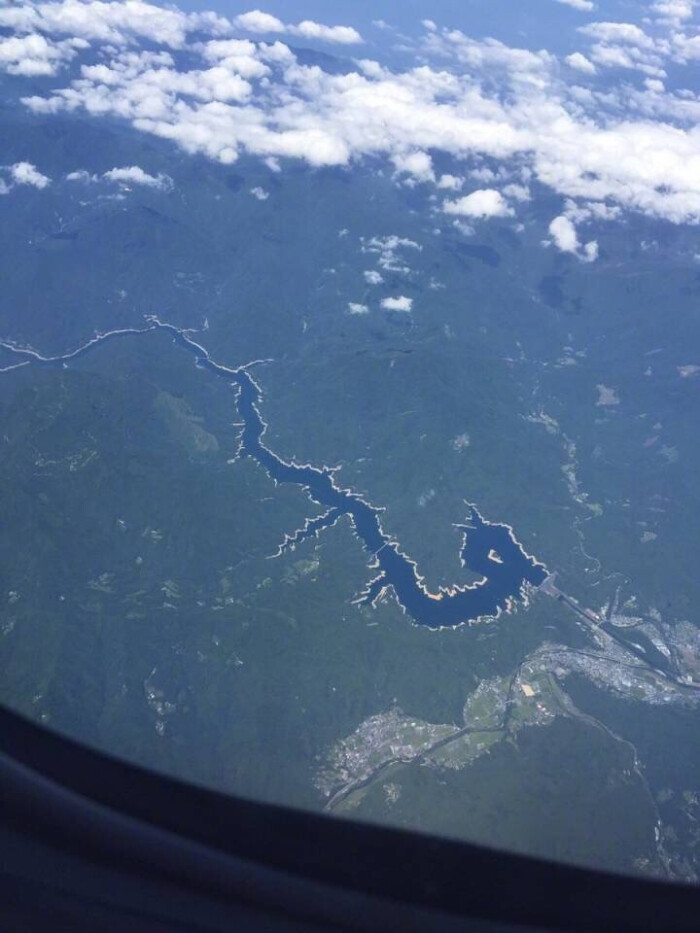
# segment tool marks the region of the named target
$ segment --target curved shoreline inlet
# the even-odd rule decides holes
[[[547,576],[546,567],[524,551],[508,525],[486,522],[473,504],[467,503],[468,512],[467,523],[457,526],[464,534],[460,555],[463,566],[482,576],[478,583],[429,592],[418,572],[416,565],[383,530],[380,521],[381,509],[370,505],[357,494],[336,484],[333,470],[286,462],[263,444],[266,425],[259,411],[262,391],[248,371],[253,362],[235,370],[214,362],[205,348],[195,342],[186,331],[152,317],[145,328],[116,330],[94,337],[80,348],[62,356],[44,357],[32,350],[0,342],[3,348],[19,359],[8,371],[22,365],[65,365],[108,340],[160,331],[168,333],[178,345],[195,357],[196,365],[233,385],[236,391],[236,402],[243,425],[239,455],[255,459],[276,483],[291,483],[301,486],[311,500],[327,510],[323,515],[308,520],[303,528],[286,537],[279,550],[279,555],[347,515],[365,549],[372,557],[371,568],[378,573],[355,603],[372,606],[387,590],[392,590],[399,604],[416,624],[436,629],[477,622],[513,609],[517,602],[525,600],[528,588],[539,586]]]

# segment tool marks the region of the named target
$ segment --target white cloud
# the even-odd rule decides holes
[[[671,25],[675,27],[680,27],[684,21],[692,17],[695,4],[693,0],[658,0],[658,2],[653,3],[651,8],[652,12],[656,14],[659,22]]]
[[[497,180],[498,176],[493,170],[487,167],[479,167],[481,168],[474,169],[469,172],[469,177],[479,182],[488,184]]]
[[[396,169],[397,174],[405,173],[409,175],[418,182],[435,182],[435,176],[431,158],[425,151],[417,151],[409,153],[399,153],[394,156],[392,160]]]
[[[575,253],[579,247],[579,241],[575,226],[568,217],[561,215],[554,219],[549,226],[549,232],[557,248],[564,252]]]
[[[399,251],[407,249],[415,250],[420,252],[422,248],[417,242],[407,238],[403,238],[396,235],[390,235],[385,237],[373,237],[369,240],[361,239],[361,249],[362,253],[378,254],[378,265],[386,271],[390,272],[406,274],[410,273],[410,268],[399,255]]]
[[[456,201],[448,201],[443,204],[443,211],[448,214],[464,217],[479,218],[502,217],[511,216],[513,212],[500,192],[494,189],[479,189]]]
[[[662,78],[666,75],[662,59],[656,54],[631,46],[599,44],[592,45],[590,52],[590,56],[594,63],[603,68],[620,68],[640,71],[645,74]]]
[[[295,24],[285,24],[276,17],[258,10],[238,15],[232,22],[212,12],[186,13],[174,8],[162,7],[143,0],[50,0],[44,3],[28,0],[25,4],[0,9],[0,24],[21,33],[39,33],[69,35],[85,39],[124,45],[136,39],[144,39],[177,49],[185,47],[189,33],[204,31],[212,35],[229,36],[234,28],[253,33],[286,33],[308,39],[314,39],[337,44],[357,44],[364,40],[354,28],[346,26],[329,26],[308,20]]]
[[[665,60],[671,52],[671,45],[667,37],[651,36],[635,24],[619,22],[595,22],[578,29],[579,33],[595,41],[589,52],[589,59],[597,65],[604,68],[623,68],[637,70],[652,76],[663,77]]]
[[[20,5],[6,6],[0,9],[0,25],[22,33],[42,33],[64,35],[123,45],[137,39],[144,39],[178,48],[183,47],[188,33],[205,27],[211,32],[225,33],[230,30],[230,22],[212,13],[191,14],[150,4],[144,0],[124,0],[113,2],[74,0],[40,3],[31,0]]]
[[[555,245],[560,251],[576,255],[586,262],[593,262],[598,257],[598,245],[596,241],[590,241],[581,248],[576,229],[570,218],[564,215],[560,215],[549,224],[549,232]]]
[[[524,202],[530,201],[532,197],[530,189],[526,186],[515,183],[512,183],[503,187],[503,192],[507,197],[517,201]]]
[[[437,29],[437,25],[433,20],[429,19],[422,19],[422,24],[425,29],[430,32],[435,32]]]
[[[259,186],[250,189],[251,195],[260,201],[264,201],[269,198],[269,194],[266,190]]]
[[[403,296],[389,297],[381,300],[381,307],[387,310],[392,310],[404,312],[411,312],[413,304],[413,299],[402,295]]]
[[[86,44],[83,40],[73,39],[58,41],[49,40],[36,32],[26,35],[0,38],[0,69],[12,74],[31,77],[40,76],[48,76],[56,74],[60,66],[71,60]]]
[[[273,33],[285,33],[287,28],[281,20],[274,16],[259,10],[255,10],[236,16],[233,22],[236,27],[245,31],[262,34]]]
[[[259,34],[283,34],[287,33],[308,39],[315,39],[331,43],[344,44],[358,44],[364,42],[361,36],[353,27],[343,26],[329,26],[308,20],[303,21],[296,25],[284,23],[276,17],[259,10],[253,10],[235,17],[233,22],[236,27],[244,31]]]
[[[587,74],[595,74],[597,70],[595,66],[586,56],[578,52],[576,52],[566,56],[565,61],[569,67]]]
[[[654,40],[650,37],[637,25],[619,22],[596,22],[578,28],[578,32],[586,36],[600,41],[630,44],[642,48],[654,48]]]
[[[378,271],[374,270],[365,270],[363,273],[364,278],[367,283],[371,285],[377,285],[382,284],[384,280],[382,276]]]
[[[275,40],[272,44],[259,43],[257,47],[257,53],[263,60],[275,63],[279,65],[289,65],[296,61],[296,57],[289,47],[279,40]]]
[[[85,184],[91,183],[99,181],[99,175],[89,173],[88,171],[82,169],[71,172],[66,175],[66,180],[72,182],[77,182]]]
[[[139,129],[175,141],[187,151],[201,153],[225,163],[233,163],[242,149],[266,159],[301,158],[313,165],[343,165],[366,156],[400,156],[408,146],[446,152],[463,159],[477,153],[505,163],[513,157],[525,158],[539,181],[565,196],[602,200],[610,198],[627,207],[678,221],[700,214],[700,175],[695,167],[700,156],[700,131],[653,121],[637,122],[606,117],[599,120],[570,111],[554,87],[517,96],[508,105],[479,88],[473,81],[423,66],[402,74],[387,73],[375,78],[359,74],[331,75],[293,63],[285,69],[283,88],[251,88],[248,106],[234,106],[216,99],[216,81],[198,82],[199,73],[178,73],[171,68],[113,67],[99,75],[86,68],[84,79],[45,98],[33,97],[25,101],[36,112],[84,109],[95,115],[110,115],[129,120]]]
[[[672,37],[673,56],[675,60],[683,64],[692,61],[700,59],[700,34],[690,36],[680,33],[675,33]]]
[[[253,74],[257,65],[258,74],[265,74],[269,69],[250,55],[230,55],[209,69],[177,72],[168,53],[145,53],[138,55],[121,53],[107,64],[82,66],[82,77],[94,84],[93,103],[94,109],[110,106],[110,98],[121,116],[140,116],[153,118],[166,114],[178,95],[205,101],[245,101],[252,92],[252,86],[238,71]],[[209,43],[203,53],[210,58],[216,54],[210,47],[219,43]],[[256,47],[251,43],[246,43],[254,52]]]
[[[26,161],[22,161],[14,164],[8,168],[12,181],[16,185],[28,185],[40,189],[44,189],[51,183],[51,179],[37,170],[36,166]]]
[[[126,167],[114,168],[105,172],[102,176],[105,180],[115,182],[124,186],[137,185],[164,190],[169,189],[172,185],[172,180],[169,176],[160,173],[156,176],[149,174],[138,166],[130,166]]]
[[[644,80],[644,84],[647,90],[653,93],[662,93],[666,90],[663,81],[656,79],[648,78]]]
[[[444,208],[458,219],[513,212],[518,198],[503,186],[530,184],[520,173],[526,169],[537,183],[578,202],[599,202],[680,223],[700,221],[700,103],[691,92],[669,92],[657,84],[642,88],[608,77],[605,88],[562,82],[557,59],[547,52],[512,48],[494,39],[476,40],[457,30],[438,29],[420,37],[417,64],[399,72],[365,61],[346,74],[329,74],[319,67],[301,66],[285,44],[232,38],[236,26],[212,14],[187,14],[140,0],[35,2],[1,6],[0,21],[6,32],[0,42],[37,37],[32,58],[25,44],[0,59],[0,67],[36,69],[38,75],[81,53],[78,42],[93,44],[79,75],[61,88],[56,81],[24,102],[36,113],[83,112],[95,118],[123,119],[138,130],[172,141],[186,151],[231,164],[243,153],[261,158],[275,172],[287,158],[303,159],[311,166],[345,165],[382,158],[412,180],[421,175],[432,184],[430,156],[449,156],[464,167],[460,174],[480,173],[477,185],[490,193],[481,207],[464,198],[448,201]],[[573,68],[634,68],[658,82],[668,61],[680,63],[700,58],[700,36],[670,26],[666,35],[660,19],[651,23],[648,33],[631,23],[591,23],[580,31],[587,55],[575,51],[566,61]],[[399,247],[379,253],[379,267],[409,273]],[[450,174],[434,183],[449,193],[459,187]],[[653,7],[658,17],[671,16],[670,2]],[[682,6],[674,6],[676,18],[688,24]],[[187,59],[165,50],[187,49]],[[248,31],[262,23],[247,16]],[[297,34],[282,22],[283,34]]]
[[[595,4],[590,0],[556,0],[560,3],[581,11],[589,12],[595,9]]]
[[[92,173],[82,169],[71,172],[66,175],[66,181],[87,184],[99,183],[101,180],[118,184],[123,187],[138,185],[166,191],[171,189],[173,185],[172,179],[168,175],[160,173],[154,176],[146,172],[138,166],[130,166],[110,169],[101,175]]]
[[[513,48],[493,38],[475,40],[459,30],[445,29],[439,32],[429,32],[423,37],[422,48],[425,52],[454,59],[473,71],[489,73],[499,72],[504,73],[516,84],[538,84],[544,75],[551,71],[556,65],[556,58],[545,50],[535,52],[525,49]]]
[[[369,313],[369,309],[367,305],[359,303],[349,302],[348,305],[348,313],[355,315],[363,315]]]
[[[621,211],[619,207],[602,202],[590,201],[580,204],[572,200],[567,200],[564,213],[574,224],[595,220],[611,221],[619,218]]]
[[[51,183],[51,179],[39,171],[35,165],[26,161],[21,161],[10,165],[0,166],[0,172],[4,173],[5,177],[0,176],[0,196],[9,194],[12,189],[19,186],[27,186],[36,188],[41,190],[47,188]]]
[[[209,40],[205,45],[203,51],[203,56],[207,61],[247,79],[259,78],[269,74],[270,70],[266,64],[260,60],[258,47],[251,40],[229,39]],[[287,47],[280,43],[276,42],[274,46],[266,46],[264,50],[265,57],[280,59],[279,49],[284,50],[289,56],[289,61],[293,60],[293,56]]]
[[[598,258],[599,252],[598,242],[594,240],[586,243],[583,248],[583,259],[587,262],[593,262]]]
[[[458,191],[463,187],[464,179],[450,174],[443,174],[436,185],[440,189]]]
[[[317,39],[331,43],[346,44],[360,44],[364,41],[359,33],[354,28],[345,26],[328,26],[306,20],[295,26],[289,26],[288,31],[294,35],[306,38]]]

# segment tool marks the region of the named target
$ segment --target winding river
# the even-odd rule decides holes
[[[167,334],[193,357],[196,365],[234,387],[238,409],[243,426],[239,456],[251,457],[278,483],[290,483],[301,487],[312,502],[326,510],[321,515],[308,520],[302,528],[286,538],[280,547],[280,554],[347,516],[370,558],[375,577],[355,602],[371,606],[387,592],[392,591],[400,605],[416,624],[436,629],[481,621],[511,610],[518,602],[526,599],[528,588],[540,585],[548,575],[545,566],[524,551],[508,525],[486,522],[474,505],[468,504],[467,520],[459,528],[463,534],[460,556],[464,566],[482,577],[477,583],[430,592],[418,572],[416,564],[383,529],[380,520],[383,510],[368,503],[358,494],[337,484],[334,470],[285,461],[264,444],[266,425],[260,413],[262,391],[248,370],[260,360],[235,369],[214,362],[206,349],[192,339],[190,332],[152,317],[144,328],[127,328],[98,335],[77,349],[61,356],[45,357],[33,350],[0,341],[0,345],[16,361],[0,370],[5,373],[23,366],[66,366],[105,342],[159,331]]]

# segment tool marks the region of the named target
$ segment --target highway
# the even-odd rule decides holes
[[[584,622],[597,640],[603,640],[608,639],[616,644],[626,652],[636,657],[645,667],[682,690],[694,693],[700,692],[700,684],[687,682],[671,670],[661,668],[651,662],[643,650],[632,644],[617,633],[613,624],[592,610],[582,606],[572,597],[568,595],[558,588],[555,583],[556,573],[551,573],[537,590],[564,604]]]

